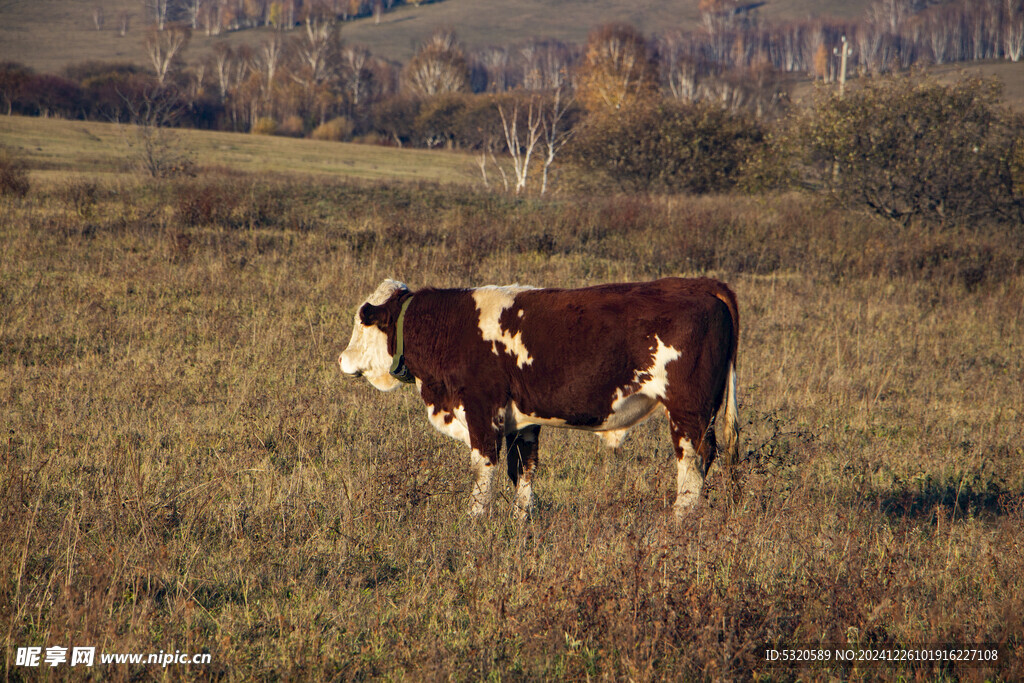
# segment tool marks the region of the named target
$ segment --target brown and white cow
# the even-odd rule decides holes
[[[386,279],[356,312],[351,341],[338,360],[345,375],[366,377],[374,387],[386,392],[413,380],[426,405],[430,422],[440,431],[466,443],[471,449],[471,467],[475,474],[471,512],[480,515],[489,507],[493,476],[504,442],[507,448],[507,472],[516,488],[515,505],[519,517],[527,514],[532,504],[531,478],[538,462],[538,432],[543,425],[592,430],[614,446],[630,427],[649,417],[661,405],[666,409],[677,458],[676,515],[681,515],[697,503],[705,474],[717,452],[713,421],[725,400],[722,436],[729,470],[736,462],[738,443],[736,368],[739,324],[736,296],[724,283],[710,279],[667,278],[651,282],[610,284],[579,289],[541,289],[519,286],[488,286],[471,289],[424,289],[413,292],[403,283]]]

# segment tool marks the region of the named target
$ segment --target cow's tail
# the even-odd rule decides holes
[[[725,466],[730,476],[734,501],[738,499],[740,491],[738,483],[739,439],[740,424],[738,412],[737,363],[739,332],[739,318],[737,301],[734,293],[727,286],[723,285],[715,295],[727,305],[732,321],[732,337],[730,347],[728,373],[725,387],[723,425],[720,438],[722,445]]]

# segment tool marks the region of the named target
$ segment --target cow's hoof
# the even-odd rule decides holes
[[[686,520],[696,511],[698,499],[695,495],[692,500],[686,500],[676,503],[673,507],[673,512],[675,520],[680,523]]]
[[[516,505],[513,511],[513,517],[516,522],[525,522],[529,520],[532,514],[532,506],[524,508]]]

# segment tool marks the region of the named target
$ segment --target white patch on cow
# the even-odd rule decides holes
[[[384,281],[365,302],[358,307],[355,314],[352,333],[349,344],[339,357],[338,361],[341,369],[346,375],[363,376],[376,388],[382,391],[389,391],[399,387],[402,383],[389,374],[392,359],[387,348],[387,338],[386,333],[373,325],[363,325],[360,319],[359,310],[367,303],[376,306],[383,304],[398,290],[408,289],[403,283],[389,279]]]
[[[490,505],[492,494],[492,486],[493,476],[496,468],[487,458],[482,455],[478,449],[473,448],[470,455],[470,468],[475,475],[475,479],[472,494],[472,504],[470,514],[478,516],[486,513]]]
[[[650,366],[636,370],[630,386],[617,389],[612,401],[610,414],[598,428],[598,430],[616,432],[637,424],[648,418],[666,396],[668,388],[667,365],[681,356],[680,351],[671,346],[665,344],[655,335],[655,347]],[[606,437],[606,442],[611,443]]]
[[[464,406],[458,405],[452,411],[436,410],[434,406],[427,404],[427,413],[429,421],[437,430],[446,435],[470,445],[470,438]]]
[[[656,348],[650,368],[636,371],[634,381],[640,384],[637,392],[660,400],[665,398],[668,386],[667,365],[681,356],[681,352],[673,347],[666,345],[655,335]]]
[[[505,351],[516,358],[517,365],[521,368],[532,363],[533,359],[523,342],[521,331],[513,335],[501,328],[500,319],[502,312],[514,305],[516,294],[534,288],[514,285],[512,286],[486,286],[471,290],[479,313],[479,327],[483,340],[492,342],[492,352],[499,356],[499,350],[497,346],[499,342],[505,347]],[[522,310],[518,314],[522,318]]]
[[[677,460],[677,496],[674,506],[676,518],[681,518],[696,506],[703,484],[704,476],[694,448],[692,442],[684,437],[680,437],[678,444],[680,455]]]

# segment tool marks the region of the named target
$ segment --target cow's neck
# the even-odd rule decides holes
[[[396,324],[395,333],[395,351],[389,373],[398,380],[404,383],[411,383],[416,380],[404,361],[404,322],[407,310],[413,298],[412,294],[405,299],[402,305]]]

